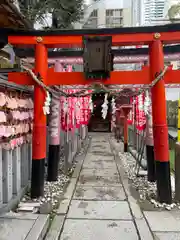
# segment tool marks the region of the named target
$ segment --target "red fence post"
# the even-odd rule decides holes
[[[151,94],[152,92],[152,102],[153,124],[154,146],[154,152],[156,172],[157,188],[157,197],[160,202],[164,202],[170,204],[172,201],[171,183],[170,178],[169,150],[168,135],[168,130],[166,116],[166,108],[165,87],[163,77],[152,89]],[[162,70],[163,72],[164,64],[164,60],[163,47],[162,42],[157,38],[161,37],[157,34],[155,34],[156,40],[153,41],[150,46],[150,66],[151,76],[152,82]]]
[[[41,196],[43,196],[44,192],[44,172],[45,168],[46,148],[46,116],[43,112],[43,108],[45,100],[45,92],[41,87],[36,84],[35,83],[34,92],[34,124],[33,129],[32,152],[32,166],[31,189],[31,197],[34,198]],[[36,44],[35,55],[35,69],[37,74],[39,73],[42,78],[42,80],[45,84],[47,81],[47,71],[48,67],[47,54],[47,50],[45,46],[41,43]]]

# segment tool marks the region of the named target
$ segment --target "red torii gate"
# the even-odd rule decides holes
[[[40,75],[45,85],[81,85],[91,83],[91,80],[86,80],[83,73],[77,72],[56,72],[52,69],[48,69],[48,59],[47,48],[70,47],[74,46],[77,47],[82,47],[82,38],[84,35],[89,36],[112,36],[112,46],[143,45],[149,45],[150,66],[146,66],[140,71],[129,71],[111,72],[110,78],[106,80],[99,80],[99,82],[107,85],[112,84],[150,84],[164,68],[164,63],[163,44],[177,43],[180,42],[180,24],[151,27],[127,28],[84,30],[48,31],[12,31],[8,30],[8,42],[13,45],[18,46],[18,45],[35,46],[35,73]],[[153,123],[154,145],[155,162],[156,167],[157,191],[159,202],[171,203],[172,199],[170,176],[169,157],[168,132],[166,116],[165,84],[176,84],[180,83],[180,70],[176,70],[168,69],[165,75],[152,89],[152,103]],[[31,196],[35,197],[43,195],[44,181],[44,162],[46,155],[46,117],[43,113],[43,107],[45,96],[44,90],[32,80],[30,76],[26,73],[9,73],[8,80],[18,84],[29,85],[34,85],[34,117],[32,165],[32,183]]]

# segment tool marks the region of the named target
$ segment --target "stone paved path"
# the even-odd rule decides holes
[[[108,240],[126,240],[147,239],[145,240],[153,239],[143,219],[142,215],[138,212],[139,219],[132,213],[135,209],[135,212],[140,211],[135,202],[133,202],[134,205],[132,209],[128,199],[128,196],[120,177],[119,170],[110,146],[108,139],[108,135],[92,135],[91,143],[81,169],[79,179],[76,185],[75,190],[70,202],[69,209],[67,212],[62,232],[60,236],[60,240],[101,240],[99,239]],[[140,229],[144,234],[144,238],[139,238],[140,231],[139,232],[138,223],[136,220],[143,220],[140,225],[141,229]]]
[[[82,155],[79,160],[69,185],[65,193],[62,201],[45,240],[122,240],[172,240],[180,240],[180,211],[176,210],[170,211],[161,211],[157,209],[152,210],[144,209],[141,211],[140,207],[130,191],[130,183],[122,160],[119,156],[120,148],[120,144],[112,137],[108,134],[100,133],[92,134],[91,143],[86,154]]]

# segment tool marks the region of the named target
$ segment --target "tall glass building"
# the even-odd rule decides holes
[[[132,21],[133,19],[132,25],[135,26],[140,26],[147,25],[147,26],[151,25],[155,25],[162,24],[164,17],[164,11],[165,5],[167,0],[132,0]]]
[[[166,0],[145,0],[144,3],[144,25],[158,25],[156,24],[161,23],[161,19],[162,21],[164,17],[164,9]]]

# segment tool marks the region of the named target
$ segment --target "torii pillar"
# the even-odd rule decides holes
[[[165,88],[164,79],[162,78],[159,82],[155,84],[151,91],[152,97],[152,102],[153,124],[154,148],[154,153],[156,173],[157,187],[157,195],[158,199],[162,204],[162,202],[166,203],[171,204],[172,200],[171,184],[170,177],[169,149],[168,136],[168,129],[166,115],[166,107]],[[159,33],[155,33],[153,42],[150,45],[150,74],[152,81],[163,71],[164,67],[164,62],[163,45],[160,39],[161,35]]]
[[[33,125],[32,148],[32,165],[31,188],[31,196],[32,198],[36,198],[44,195],[44,178],[45,169],[46,147],[46,115],[44,115],[43,108],[45,100],[45,93],[44,89],[40,86],[36,84],[35,83],[34,90],[34,118]],[[35,70],[36,74],[40,74],[41,77],[44,84],[48,84],[47,83],[48,57],[47,50],[45,45],[40,42],[36,44],[35,51]]]

